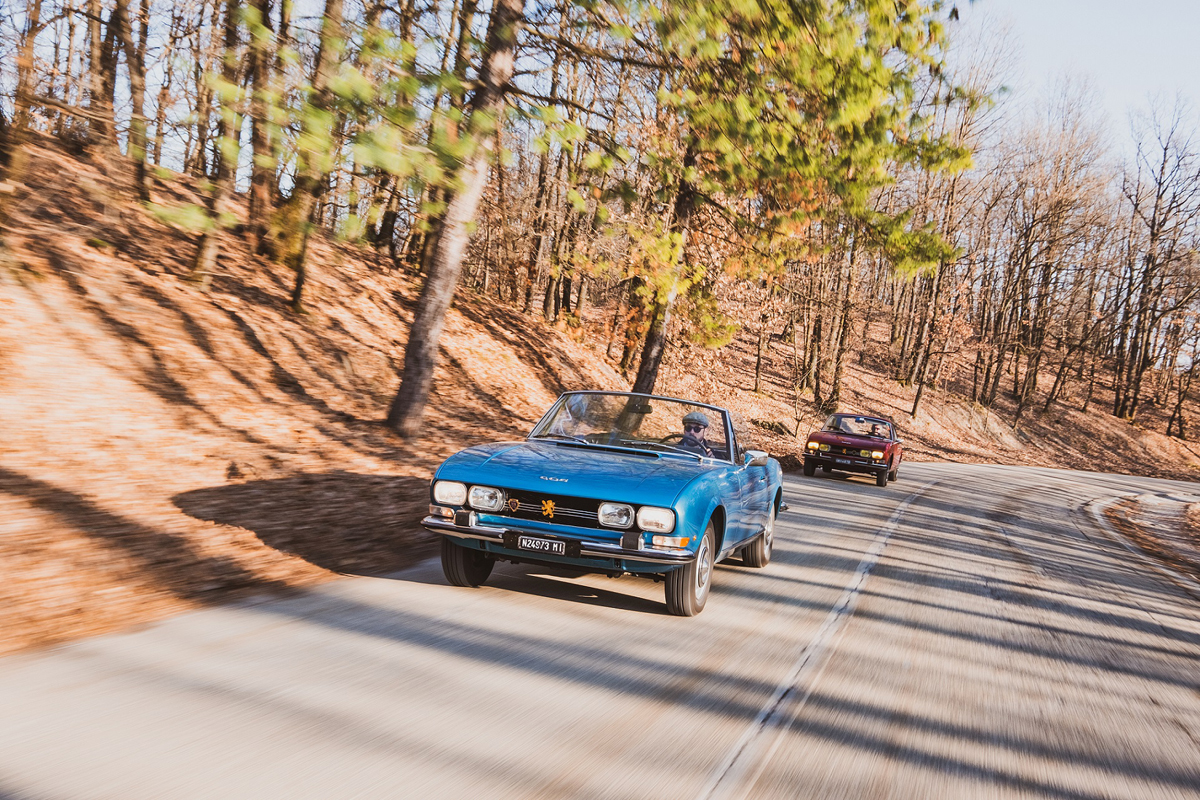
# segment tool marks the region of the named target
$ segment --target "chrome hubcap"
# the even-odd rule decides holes
[[[696,581],[696,597],[699,599],[704,597],[708,589],[709,581],[712,569],[711,556],[711,552],[707,536],[703,541],[697,558]]]

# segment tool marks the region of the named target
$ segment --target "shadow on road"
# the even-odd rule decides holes
[[[323,568],[343,574],[380,575],[399,570],[428,555],[430,538],[418,525],[428,503],[428,481],[410,477],[337,472],[304,474],[278,479],[250,481],[196,490],[176,495],[172,500],[183,512],[198,519],[240,527],[253,532],[265,545]]]

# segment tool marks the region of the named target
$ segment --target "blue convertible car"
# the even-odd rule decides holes
[[[496,560],[569,566],[612,575],[631,573],[664,580],[666,603],[672,613],[689,617],[701,611],[706,603],[715,563],[738,553],[747,566],[764,567],[770,559],[776,514],[783,508],[780,465],[763,451],[745,450],[738,442],[730,412],[717,407],[665,397],[617,392],[573,392],[562,395],[524,441],[479,445],[454,454],[437,469],[432,482],[430,513],[422,524],[442,535],[441,558],[445,577],[456,586],[478,586],[487,579]]]

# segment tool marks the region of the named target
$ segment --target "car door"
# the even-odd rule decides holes
[[[748,531],[745,538],[754,536],[765,527],[770,501],[770,484],[768,468],[765,464],[760,466],[744,466],[743,470],[747,511]]]
[[[732,472],[737,479],[740,487],[737,511],[737,541],[744,541],[758,534],[766,523],[767,498],[769,494],[769,475],[766,466],[748,467],[745,452],[736,440],[731,426],[730,434],[732,443],[731,451],[734,455],[734,468]]]

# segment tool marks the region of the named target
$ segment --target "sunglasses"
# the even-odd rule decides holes
[[[685,424],[683,427],[686,432],[699,432],[705,430],[706,426],[699,425],[695,424]]]

